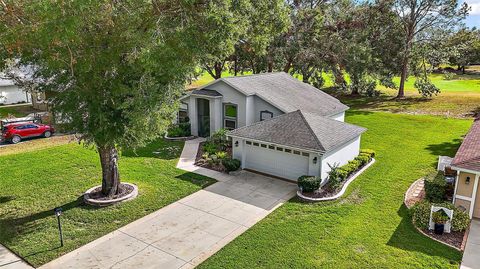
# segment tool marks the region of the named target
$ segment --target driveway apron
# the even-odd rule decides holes
[[[215,178],[218,182],[208,187],[169,205],[151,214],[63,256],[41,267],[46,269],[51,268],[192,268],[199,264],[270,213],[286,201],[295,195],[296,185],[276,179],[244,171],[234,176],[198,167],[194,164],[200,138],[186,142],[177,167],[189,171]]]

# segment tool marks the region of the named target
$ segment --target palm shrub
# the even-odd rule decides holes
[[[297,183],[298,187],[303,191],[301,192],[312,192],[318,189],[319,189],[321,181],[320,177],[312,176],[308,176],[304,175],[304,176],[299,177]]]

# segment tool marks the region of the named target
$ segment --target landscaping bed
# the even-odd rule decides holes
[[[467,213],[455,207],[449,200],[451,188],[445,181],[442,172],[437,172],[429,175],[414,182],[406,192],[404,202],[409,209],[412,217],[412,222],[418,230],[422,232],[426,236],[462,251],[463,242],[466,238],[465,234],[470,221]],[[437,234],[434,230],[429,230],[430,212],[432,206],[438,206],[453,210],[453,219],[451,223],[452,228],[450,233]],[[436,213],[432,213],[434,223]]]
[[[322,202],[322,198],[338,198],[339,193],[345,191],[344,188],[345,184],[348,184],[363,171],[365,167],[369,166],[374,160],[375,152],[372,150],[365,149],[367,150],[361,150],[359,155],[355,159],[350,161],[345,165],[341,167],[334,165],[331,166],[331,170],[325,184],[321,187],[320,184],[321,179],[318,177],[303,176],[298,179],[299,193],[298,191],[299,197],[306,200],[315,201],[315,199]],[[324,199],[328,201],[332,199]]]
[[[241,165],[240,161],[232,158],[232,148],[231,141],[227,139],[226,134],[227,130],[223,129],[220,129],[210,137],[204,142],[200,143],[198,149],[196,158],[195,165],[217,171],[229,173],[235,171],[239,169]]]

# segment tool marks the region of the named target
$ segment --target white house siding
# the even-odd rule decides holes
[[[254,112],[254,122],[256,122],[260,121],[260,115],[261,111],[269,111],[273,113],[273,117],[280,116],[278,115],[284,114],[283,112],[257,96],[253,96],[254,98],[254,107],[255,105]]]
[[[344,122],[345,114],[345,112],[343,112],[330,116],[330,118],[338,121]]]
[[[14,85],[11,85],[7,86],[1,86],[0,89],[0,103],[3,104],[14,104],[23,102],[27,102],[27,103],[31,102],[31,97],[27,93],[16,86]]]
[[[333,166],[333,165],[337,164],[341,166],[347,163],[351,160],[358,156],[360,149],[360,135],[358,137],[348,142],[336,149],[332,151],[325,153],[322,158],[322,171],[321,175],[322,179],[326,179],[330,170],[329,164]]]
[[[237,126],[242,127],[246,125],[246,96],[233,88],[224,82],[220,81],[216,83],[205,88],[207,89],[214,90],[218,92],[223,95],[222,102],[225,103],[232,103],[237,105]],[[222,123],[223,128],[223,104],[222,106],[222,112],[220,116]]]

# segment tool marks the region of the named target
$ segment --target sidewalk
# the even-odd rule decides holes
[[[460,269],[480,269],[480,220],[473,219],[471,223],[468,237],[464,252]]]
[[[31,269],[34,268],[30,266],[6,248],[4,246],[0,245],[0,268],[3,269]]]

